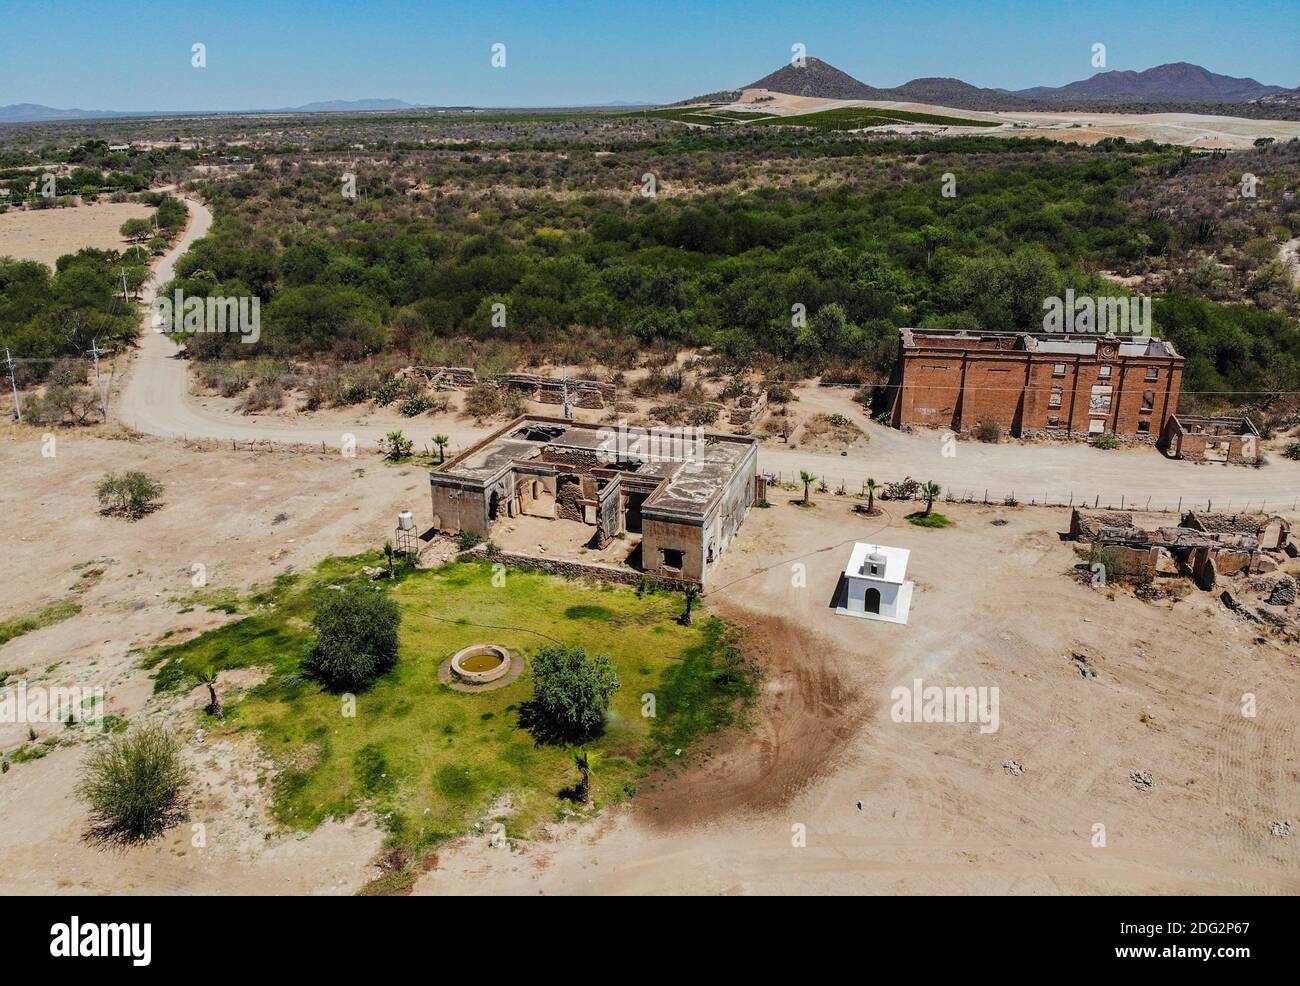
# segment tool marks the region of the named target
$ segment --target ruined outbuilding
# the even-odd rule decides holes
[[[757,470],[757,445],[754,439],[690,429],[683,431],[603,426],[525,414],[430,473],[434,528],[447,532],[470,532],[487,539],[498,519],[523,515],[581,524],[591,529],[591,543],[600,548],[619,535],[640,539],[639,570],[704,584],[755,501],[762,498]]]
[[[1070,533],[1071,539],[1100,546],[1117,553],[1125,570],[1148,575],[1183,575],[1191,577],[1204,589],[1211,589],[1219,576],[1246,572],[1257,573],[1275,571],[1278,562],[1268,553],[1285,550],[1290,538],[1289,523],[1280,517],[1186,513],[1178,526],[1164,526],[1151,529],[1137,527],[1131,513],[1076,508],[1071,515]]]
[[[1253,465],[1259,462],[1259,434],[1250,419],[1242,417],[1212,417],[1176,414],[1166,421],[1158,446],[1172,457],[1192,461]]]

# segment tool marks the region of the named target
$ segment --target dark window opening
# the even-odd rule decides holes
[[[1148,381],[1156,381],[1158,378],[1158,369],[1154,367],[1149,367],[1146,369],[1145,380]]]
[[[680,571],[684,565],[684,551],[676,549],[662,549],[662,567]]]
[[[1153,411],[1155,399],[1155,394],[1154,390],[1147,390],[1143,392],[1141,410],[1145,412]]]
[[[879,590],[875,588],[869,588],[866,590],[864,603],[866,612],[879,614],[880,610],[881,595]]]
[[[1137,425],[1137,432],[1145,434],[1150,432],[1150,420],[1140,420]]]

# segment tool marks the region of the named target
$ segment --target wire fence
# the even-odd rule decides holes
[[[1295,511],[1300,508],[1300,494],[1293,494],[1290,501],[1283,496],[1224,496],[1175,492],[1155,493],[1136,493],[1066,490],[1003,489],[946,485],[934,500],[941,502],[1003,506],[1038,506],[1166,513],[1181,513],[1185,510],[1238,514]],[[865,481],[836,480],[819,476],[809,488],[813,493],[866,499],[869,495]],[[798,473],[778,471],[764,474],[770,486],[802,492],[804,485]],[[874,490],[874,499],[885,502],[912,501],[924,502],[926,498],[923,492],[900,496],[886,494],[887,483],[882,483]]]

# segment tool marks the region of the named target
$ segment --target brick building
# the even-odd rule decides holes
[[[1223,462],[1241,464],[1256,464],[1259,460],[1259,435],[1249,418],[1182,415],[1171,415],[1162,432],[1160,444],[1172,457],[1194,461]]]
[[[662,429],[620,429],[537,415],[523,415],[430,473],[434,529],[449,532],[469,531],[487,539],[499,519],[521,515],[586,526],[596,547],[606,545],[613,536],[625,535],[630,550],[639,542],[640,570],[704,584],[754,503],[764,496],[765,487],[757,472],[757,442],[754,438],[700,432],[685,435]]]
[[[903,328],[898,361],[884,395],[884,407],[895,427],[928,426],[967,432],[982,424],[994,424],[1015,436],[1085,437],[1105,432],[1156,443],[1177,408],[1184,360],[1168,342],[1148,337],[1038,333],[960,332]]]

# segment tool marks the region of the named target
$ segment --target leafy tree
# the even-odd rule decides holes
[[[119,514],[135,520],[156,509],[159,505],[158,501],[164,490],[163,485],[141,471],[128,471],[122,474],[110,472],[101,479],[95,490],[102,512],[106,514]]]
[[[397,658],[400,612],[396,603],[383,591],[365,583],[355,582],[341,590],[326,590],[320,596],[313,619],[316,639],[307,663],[309,670],[330,689],[337,691],[363,689],[394,666]]]
[[[598,734],[603,727],[610,700],[621,684],[615,668],[608,655],[589,656],[583,646],[552,644],[541,648],[532,660],[534,695],[525,718],[539,740],[578,742]]]
[[[91,826],[87,837],[100,842],[137,843],[153,839],[187,816],[191,775],[183,760],[179,743],[165,727],[159,724],[148,724],[124,736],[107,739],[92,746],[84,759],[77,794],[90,808]]]
[[[200,683],[207,687],[209,694],[209,703],[204,709],[205,713],[216,718],[222,717],[222,705],[216,690],[218,675],[214,667],[208,665],[198,676]]]
[[[868,501],[867,510],[869,514],[874,512],[874,498],[876,493],[880,488],[880,484],[873,478],[868,478],[865,483],[865,488],[868,495]]]
[[[698,586],[692,584],[686,586],[683,592],[685,604],[685,609],[680,620],[682,624],[688,626],[692,625],[693,618],[692,614],[693,606],[700,594],[700,590]]]
[[[439,451],[439,464],[445,462],[445,450],[450,440],[448,435],[443,434],[438,434],[433,436],[433,440]]]

